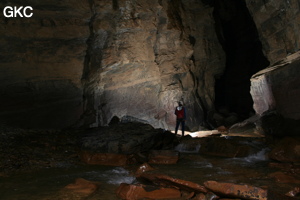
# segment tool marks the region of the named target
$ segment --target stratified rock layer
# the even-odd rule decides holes
[[[233,197],[237,198],[241,198],[251,200],[267,200],[267,190],[256,187],[249,185],[242,185],[230,183],[221,183],[214,181],[208,181],[204,183],[205,187],[214,192],[217,194]]]
[[[214,8],[199,1],[148,1],[144,0],[136,1],[121,0],[117,1],[48,1],[38,2],[29,0],[25,3],[33,8],[33,18],[1,18],[0,34],[1,54],[0,61],[1,69],[0,82],[1,80],[0,122],[15,126],[42,128],[57,128],[68,127],[72,125],[90,127],[95,127],[101,125],[107,125],[114,116],[124,119],[132,119],[150,124],[155,127],[174,129],[174,108],[179,100],[183,100],[188,112],[187,125],[190,129],[198,129],[208,110],[213,108],[214,94],[214,75],[221,73],[224,68],[224,54],[216,35],[212,13]],[[8,5],[15,6],[22,5],[21,1],[14,0]],[[7,6],[6,1],[0,3],[1,8]]]
[[[245,0],[248,8],[254,20],[263,46],[263,50],[270,63],[273,64],[286,58],[290,54],[297,52],[299,49],[300,41],[299,28],[300,14],[300,10],[299,1],[295,0],[286,1],[284,0],[275,0],[261,1]]]
[[[33,18],[0,18],[0,83],[0,122],[13,126],[41,128],[62,128],[74,125],[78,126],[93,127],[109,124],[114,115],[122,120],[138,121],[150,124],[155,128],[174,129],[175,119],[174,108],[180,99],[184,102],[187,112],[187,129],[197,130],[215,111],[214,105],[215,97],[215,78],[224,73],[226,58],[220,42],[223,32],[220,24],[214,20],[214,4],[208,1],[186,0],[163,1],[159,0],[149,1],[145,0],[91,1],[63,0],[41,1],[27,0],[25,4],[33,7]],[[272,65],[299,50],[299,2],[295,0],[286,1],[282,0],[274,1],[244,0],[255,22],[265,55]],[[273,93],[269,95],[265,89],[262,93],[267,95],[262,103],[256,108],[264,110],[268,106],[273,106],[272,94],[276,102],[276,108],[283,114],[294,119],[299,119],[299,106],[294,99],[298,99],[299,93],[296,87],[300,83],[295,78],[297,73],[284,71],[279,75],[276,71],[272,80]],[[0,7],[25,5],[24,0],[1,1]],[[287,77],[289,81],[281,87],[278,83]],[[253,91],[256,106],[259,92]],[[257,89],[262,88],[263,81],[258,83]],[[224,16],[226,21],[226,11]]]
[[[187,125],[191,130],[196,130],[204,119],[206,113],[205,108],[213,108],[214,89],[213,76],[217,73],[221,73],[224,66],[223,52],[216,36],[212,14],[212,7],[207,6],[198,1],[178,1],[174,2],[162,1],[150,1],[142,0],[137,2],[122,0],[118,2],[118,9],[108,9],[113,6],[111,2],[95,2],[93,22],[91,21],[93,34],[90,39],[88,56],[89,61],[85,66],[84,82],[86,99],[86,106],[84,124],[95,126],[108,124],[114,116],[123,119],[131,118],[158,127],[168,129],[174,129],[175,120],[174,109],[178,101],[183,101],[187,111]],[[206,26],[205,30],[199,27]],[[213,48],[215,53],[210,53]]]
[[[260,115],[267,111],[271,110],[275,110],[283,116],[283,117],[298,120],[300,119],[300,104],[298,100],[300,99],[300,90],[299,88],[300,82],[299,78],[300,72],[299,68],[300,64],[300,52],[298,52],[289,56],[284,60],[278,64],[266,69],[259,72],[252,77],[251,82],[251,92],[254,102],[254,108],[256,112]]]

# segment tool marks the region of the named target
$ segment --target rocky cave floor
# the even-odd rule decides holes
[[[69,131],[47,130],[30,130],[6,128],[0,132],[0,176],[5,176],[12,173],[28,171],[52,167],[58,167],[61,165],[73,164],[78,163],[77,135]]]
[[[164,133],[161,129],[153,129],[150,125],[135,124],[121,125],[123,124],[98,129],[84,130],[30,130],[2,127],[0,134],[0,178],[8,178],[14,174],[32,172],[44,169],[65,167],[77,165],[96,164],[98,163],[87,163],[92,160],[87,161],[81,156],[83,152],[92,152],[93,156],[98,153],[129,154],[134,154],[133,152],[139,152],[124,162],[128,164],[136,163],[134,166],[138,166],[146,162],[150,152],[154,149],[168,152],[162,155],[164,162],[173,162],[174,151],[174,147],[179,144],[179,137],[175,137],[171,132]],[[272,160],[268,161],[268,165],[274,172],[268,178],[291,189],[285,194],[276,192],[277,188],[268,189],[268,197],[258,197],[253,199],[276,199],[280,200],[289,199],[299,199],[300,187],[300,170],[299,159],[293,155],[298,153],[299,142],[295,144],[288,141],[292,138],[277,139],[255,138],[246,138],[236,137],[230,140],[217,136],[202,138],[192,138],[188,135],[182,139],[181,143],[186,145],[185,148],[192,149],[201,144],[200,154],[216,157],[244,157],[258,153],[261,148],[268,148],[275,159],[277,155],[281,156],[282,161]],[[199,192],[188,189],[188,193],[181,193],[181,198],[168,198],[171,199],[223,199],[215,197],[201,196]],[[123,185],[123,188],[119,189],[119,198],[125,197],[132,188]],[[290,155],[279,154],[283,151],[282,144],[290,143],[289,148],[295,145],[295,153],[290,149],[284,151]],[[251,199],[232,195],[225,195],[226,199]],[[282,157],[290,157],[289,161],[283,161]],[[175,188],[180,189],[179,183],[175,183]],[[300,141],[296,137],[291,141]],[[75,184],[82,184],[78,179]],[[223,188],[235,186],[230,186],[218,186]],[[81,197],[78,199],[85,199],[87,196]],[[89,196],[92,189],[88,189]],[[146,177],[146,179],[152,180],[153,178]],[[142,165],[144,170],[148,167]],[[145,134],[148,137],[140,137]],[[168,193],[168,191],[162,191],[162,193]],[[217,194],[223,194],[220,190]],[[267,189],[262,187],[262,191]],[[155,177],[157,180],[162,178]],[[258,196],[263,194],[259,192]],[[292,161],[293,157],[296,161]],[[261,191],[256,188],[256,191]]]

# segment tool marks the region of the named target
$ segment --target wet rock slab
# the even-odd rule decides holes
[[[291,197],[295,197],[299,195],[300,193],[300,187],[295,187],[295,188],[284,195]]]
[[[97,190],[98,190],[100,183],[96,182],[89,181],[82,178],[77,178],[74,183],[67,185],[64,189],[68,190],[69,192],[78,193],[83,195],[88,196],[92,194]]]
[[[273,178],[274,178],[275,181],[281,183],[289,183],[300,184],[300,177],[294,174],[289,173],[280,171],[272,173],[269,176]]]
[[[176,164],[179,158],[179,153],[175,151],[171,150],[151,150],[149,156],[149,163],[152,164]]]
[[[244,185],[229,183],[222,183],[214,181],[208,181],[204,183],[205,187],[210,190],[221,196],[246,199],[249,200],[267,200],[267,190],[252,186],[248,185]]]
[[[205,187],[196,183],[180,179],[178,179],[162,174],[149,174],[145,173],[140,176],[140,179],[144,179],[159,185],[166,185],[181,189],[186,191],[200,193],[200,192],[205,193],[209,192],[208,191]]]
[[[122,199],[131,200],[135,200],[147,198],[150,199],[173,199],[180,198],[182,193],[178,190],[174,188],[167,188],[150,186],[136,185],[132,185],[124,183],[122,183],[117,190],[117,196]]]
[[[270,200],[296,200],[300,198],[291,197],[280,193],[279,193],[273,189],[269,189],[268,191],[268,195],[267,199]]]
[[[147,163],[143,163],[143,164],[139,166],[135,173],[136,176],[138,176],[144,173],[145,172],[156,170],[154,168]]]
[[[171,132],[165,131],[161,129],[155,129],[151,126],[143,123],[132,122],[130,123],[118,124],[118,125],[106,127],[102,127],[98,129],[87,130],[82,136],[79,141],[81,150],[84,151],[103,153],[128,154],[126,155],[142,152],[146,152],[151,150],[170,149],[174,146],[176,142],[175,137]]]
[[[298,137],[285,137],[277,144],[275,146],[271,152],[270,151],[269,157],[274,160],[276,160],[282,162],[300,162],[300,138]]]

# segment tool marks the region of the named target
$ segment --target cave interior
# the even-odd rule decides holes
[[[169,199],[226,199],[230,198],[274,200],[281,199],[299,199],[300,167],[300,122],[300,82],[299,78],[300,70],[300,2],[296,0],[261,1],[257,0],[104,0],[59,0],[40,2],[33,0],[0,1],[1,10],[8,6],[21,7],[26,3],[31,6],[33,15],[29,17],[0,17],[0,94],[0,192],[5,200],[25,198],[36,199],[51,199],[58,197],[62,199],[114,199],[116,192],[119,199],[165,198],[167,193]],[[187,112],[185,135],[181,137],[181,129],[176,136],[174,132],[176,121],[174,110],[180,100]],[[139,188],[145,196],[137,198],[130,192],[132,188]],[[170,175],[145,174],[145,168]],[[232,189],[230,195],[223,189],[228,187]],[[139,167],[140,172],[134,171]]]

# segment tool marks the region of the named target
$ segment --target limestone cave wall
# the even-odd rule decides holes
[[[183,101],[186,106],[188,115],[188,128],[193,129],[198,129],[200,124],[205,120],[207,112],[214,107],[214,75],[222,73],[224,60],[223,52],[216,35],[212,14],[213,8],[200,1],[160,1],[107,0],[99,1],[48,1],[38,2],[31,0],[27,0],[25,4],[33,7],[33,18],[7,18],[1,16],[1,73],[0,77],[1,85],[1,123],[25,127],[56,128],[66,127],[74,125],[92,127],[102,125],[107,125],[114,116],[118,117],[123,120],[139,120],[157,127],[171,129],[174,125],[174,108],[179,100]],[[23,6],[24,1],[1,1],[1,11],[6,6]]]
[[[261,1],[245,0],[248,8],[252,16],[255,23],[262,43],[263,49],[265,55],[268,59],[270,61],[271,65],[284,59],[289,55],[299,51],[300,43],[300,37],[299,33],[300,29],[300,2],[297,0],[273,0]]]
[[[212,15],[213,8],[198,1],[150,1],[142,0],[138,1],[111,1],[93,1],[92,10],[94,16],[91,25],[92,33],[89,44],[89,52],[85,68],[86,73],[84,82],[86,101],[84,123],[96,125],[107,125],[114,116],[124,120],[139,120],[157,127],[172,129],[175,122],[174,109],[178,101],[183,101],[186,107],[188,115],[187,123],[189,128],[194,130],[198,129],[200,124],[204,121],[207,110],[213,108],[214,94],[214,74],[222,73],[224,58],[223,52],[215,32],[214,21]]]
[[[228,57],[222,39],[224,32],[224,18],[216,18],[217,1],[195,0],[156,0],[152,1],[142,0],[50,0],[39,2],[32,0],[5,0],[0,2],[1,11],[6,6],[22,6],[29,5],[33,7],[33,18],[6,18],[1,14],[0,29],[0,71],[1,91],[0,108],[0,122],[12,126],[43,128],[60,128],[74,126],[94,127],[109,124],[113,116],[125,121],[135,120],[151,124],[155,127],[174,129],[174,108],[178,101],[184,101],[188,114],[187,125],[190,130],[196,130],[203,126],[209,126],[210,113],[215,112],[215,79],[226,72]],[[253,18],[265,57],[273,64],[290,54],[298,51],[299,41],[299,2],[295,0],[287,1],[274,1],[244,0]],[[225,9],[225,18],[232,9],[225,4],[219,10]],[[244,70],[242,66],[234,70]]]
[[[0,2],[1,13],[0,22],[0,91],[1,95],[0,102],[0,124],[3,125],[30,128],[59,128],[71,126],[81,115],[83,111],[82,101],[83,87],[81,81],[84,60],[87,46],[86,41],[90,34],[88,25],[91,15],[88,1],[80,1],[76,0],[66,1],[55,0],[43,1],[36,1],[32,0],[24,1],[19,0],[7,1],[5,0]],[[30,18],[21,17],[9,18],[4,17],[3,12],[5,6],[19,7],[22,6],[33,6],[33,16]]]
[[[299,33],[300,29],[300,2],[296,0],[283,0],[277,1],[273,0],[263,1],[256,1],[246,0],[247,5],[254,20],[262,43],[264,53],[270,62],[270,66],[266,69],[259,72],[252,77],[251,91],[254,102],[254,108],[258,114],[262,114],[267,111],[274,110],[287,119],[300,120],[300,109],[299,104],[300,92],[299,85],[300,65],[299,61],[300,57],[299,53],[300,37]]]

